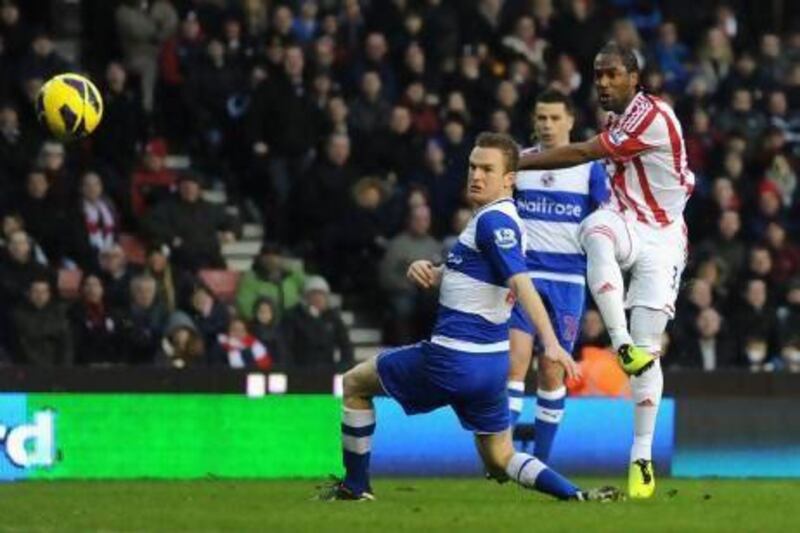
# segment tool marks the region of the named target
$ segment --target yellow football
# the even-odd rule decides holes
[[[103,112],[103,104],[101,96],[95,85],[87,77],[74,73],[63,73],[50,78],[41,88],[36,99],[36,111],[40,122],[49,130],[52,135],[61,140],[66,141],[82,138],[92,133],[100,123]]]

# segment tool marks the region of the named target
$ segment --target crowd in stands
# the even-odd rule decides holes
[[[368,301],[384,326],[384,341],[392,345],[416,340],[428,333],[436,297],[416,291],[403,276],[414,259],[441,261],[471,214],[463,196],[471,140],[483,129],[511,134],[522,146],[532,145],[530,111],[538,93],[549,87],[571,95],[579,107],[574,140],[594,135],[605,124],[592,89],[592,60],[601,45],[610,38],[636,50],[648,91],[674,104],[683,126],[690,166],[698,178],[686,218],[692,250],[674,320],[665,339],[666,366],[707,369],[800,370],[800,197],[796,174],[800,143],[800,14],[792,2],[778,2],[785,11],[779,19],[748,16],[738,2],[670,2],[654,0],[84,0],[82,49],[74,64],[56,48],[39,3],[4,0],[0,2],[0,209],[3,224],[0,266],[0,344],[6,361],[31,364],[130,364],[345,367],[354,356],[340,315],[328,305],[330,289]],[[78,69],[89,73],[102,89],[105,118],[92,138],[65,146],[46,137],[31,105],[42,82],[55,73]],[[244,222],[262,223],[266,231],[264,247],[229,299],[215,293],[202,273],[226,267],[220,246],[238,239]],[[584,319],[582,347],[607,344],[599,314],[591,310]],[[239,217],[204,199],[202,190],[224,188]],[[80,271],[78,294],[64,294],[65,279]],[[169,158],[177,153],[190,155],[190,169],[176,169]],[[306,271],[292,267],[286,256],[301,257]],[[145,243],[138,255],[130,242]]]

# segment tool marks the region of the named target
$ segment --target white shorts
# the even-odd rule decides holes
[[[685,266],[688,252],[686,227],[682,218],[665,227],[654,227],[626,216],[613,209],[603,208],[594,212],[581,223],[580,236],[582,244],[585,236],[593,233],[605,235],[614,242],[615,255],[620,267],[624,271],[630,271],[631,275],[625,301],[626,308],[641,307],[665,311],[672,319],[675,311],[675,303],[679,290],[681,276]]]

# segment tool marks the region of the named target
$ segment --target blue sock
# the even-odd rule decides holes
[[[509,403],[509,410],[511,427],[513,428],[517,423],[522,411],[523,407],[525,385],[523,381],[508,381],[507,388]]]
[[[568,480],[531,455],[523,453],[515,453],[506,468],[507,475],[514,481],[524,487],[536,490],[563,500],[574,497],[579,489]]]
[[[535,421],[535,439],[534,456],[545,463],[549,460],[553,442],[563,415],[566,395],[566,388],[562,386],[558,389],[554,391],[549,391],[537,390],[537,403]]]
[[[343,461],[346,472],[344,483],[356,496],[366,491],[371,491],[369,479],[369,467],[372,436],[375,430],[375,410],[357,410],[344,407],[341,427],[342,433]]]

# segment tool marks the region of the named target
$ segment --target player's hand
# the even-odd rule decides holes
[[[579,366],[569,354],[557,343],[550,346],[545,347],[543,355],[550,360],[555,362],[564,367],[568,379],[579,379],[581,376],[581,371]]]
[[[427,260],[417,260],[410,265],[407,274],[407,278],[412,282],[419,287],[426,289],[432,288],[436,284],[437,278],[437,272],[432,262]]]

